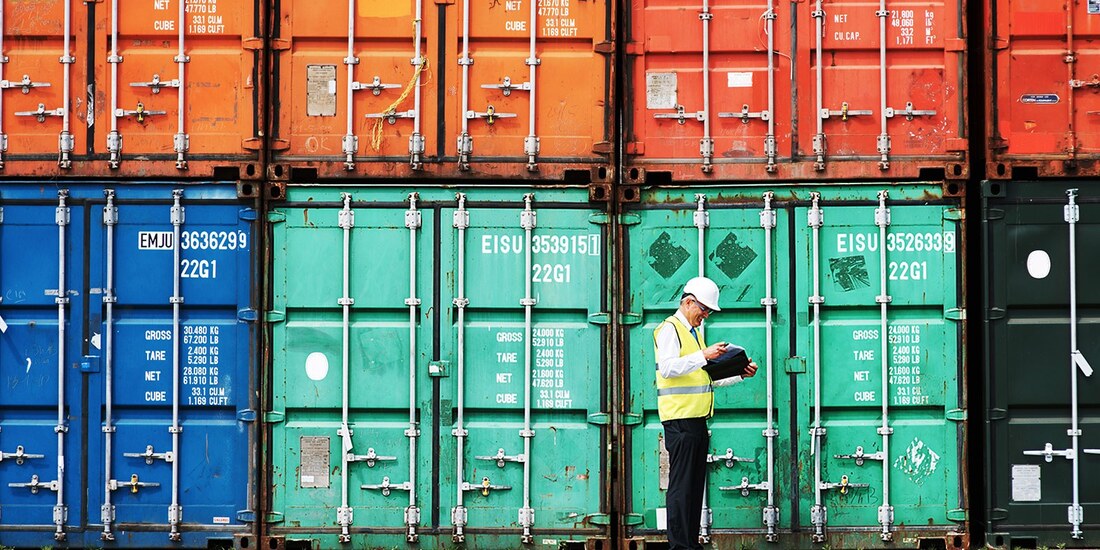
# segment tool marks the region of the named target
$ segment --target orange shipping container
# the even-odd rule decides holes
[[[262,177],[262,84],[259,80],[263,41],[260,37],[259,3],[218,0],[151,0],[143,3],[112,0],[97,3],[57,0],[35,2],[2,2],[4,42],[0,49],[10,62],[1,66],[4,81],[0,111],[7,136],[2,175],[6,177],[48,176],[209,178],[216,177],[252,179]],[[94,27],[88,30],[89,11],[93,15]]]
[[[730,180],[753,179],[803,180],[902,179],[942,174],[949,178],[966,178],[967,162],[964,2],[830,1],[803,2],[706,0],[691,6],[669,0],[632,1],[626,37],[626,126],[624,160],[627,182],[642,182],[651,177],[676,180]]]
[[[990,32],[987,74],[991,75],[991,89],[988,95],[988,127],[987,176],[991,178],[1016,178],[1100,175],[1100,55],[1093,45],[1100,36],[1100,1],[1066,2],[1027,0],[990,0],[987,4],[988,21],[986,27]]]
[[[614,109],[612,95],[612,0],[493,0],[489,2],[405,0],[282,0],[274,35],[271,178],[302,180],[339,177],[433,177],[609,180],[610,174]]]

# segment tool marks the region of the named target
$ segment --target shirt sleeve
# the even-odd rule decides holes
[[[681,376],[693,372],[706,364],[706,360],[701,350],[680,358],[680,345],[676,330],[671,324],[666,323],[658,333],[656,338],[657,350],[657,364],[659,373],[666,378]]]
[[[741,382],[744,380],[742,376],[734,376],[719,380],[713,380],[712,385],[717,387],[724,386],[733,385]]]

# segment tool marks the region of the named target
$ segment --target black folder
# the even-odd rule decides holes
[[[746,353],[745,349],[739,346],[727,343],[725,353],[717,358],[708,361],[703,367],[713,380],[718,380],[743,375],[746,371],[750,361]]]

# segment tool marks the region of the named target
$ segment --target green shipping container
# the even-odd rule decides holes
[[[910,547],[968,548],[965,458],[964,329],[962,222],[961,198],[945,196],[941,185],[865,185],[808,187],[711,186],[703,188],[641,188],[639,201],[623,213],[624,353],[626,372],[622,450],[624,526],[634,549],[664,538],[668,465],[656,406],[653,330],[676,309],[683,283],[700,274],[714,279],[721,289],[721,310],[705,326],[708,342],[730,341],[744,346],[761,368],[756,376],[736,385],[716,388],[707,491],[702,524],[703,537],[719,548],[766,547],[765,539],[782,548],[811,548],[818,542],[832,548]]]
[[[985,488],[987,499],[986,545],[1001,548],[1096,548],[1100,542],[1100,382],[1088,362],[1100,359],[1100,288],[1096,284],[1099,263],[1096,247],[1100,239],[1100,192],[1093,182],[990,182],[983,183],[985,347],[984,380],[987,421]]]
[[[414,541],[424,548],[451,548],[463,540],[467,549],[584,546],[585,541],[609,541],[609,310],[608,215],[588,202],[588,188],[441,188],[290,186],[284,203],[274,204],[267,216],[273,249],[270,264],[270,388],[266,455],[269,510],[265,530],[272,543],[317,548],[403,548]]]

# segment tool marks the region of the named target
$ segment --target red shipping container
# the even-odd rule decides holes
[[[708,0],[693,7],[669,0],[647,0],[632,3],[626,41],[626,129],[624,159],[627,181],[639,183],[658,173],[675,181],[764,179],[797,180],[905,179],[930,176],[921,169],[933,169],[949,178],[967,178],[964,4],[856,1],[792,3],[758,0],[750,4],[728,0]]]
[[[325,1],[285,0],[280,4],[275,35],[271,177],[275,180],[356,177],[391,178],[421,177],[526,179],[604,181],[610,180],[614,105],[612,98],[612,2],[608,0],[515,0],[430,2],[423,0],[369,0]]]
[[[987,69],[992,87],[987,97],[988,112],[987,176],[991,178],[1011,178],[1081,176],[1100,176],[1100,84],[1100,54],[1093,46],[1100,35],[1100,1],[1061,2],[1034,0],[991,0],[987,5],[987,29],[991,29]]]

